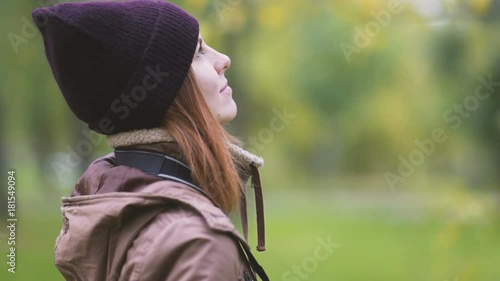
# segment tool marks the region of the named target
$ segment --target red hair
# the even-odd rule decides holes
[[[193,179],[219,206],[223,210],[228,212],[234,209],[238,204],[243,186],[237,166],[233,160],[228,143],[240,144],[238,140],[227,132],[210,110],[195,80],[194,71],[190,69],[177,97],[167,111],[163,126],[173,137],[178,143],[183,157],[192,170]]]

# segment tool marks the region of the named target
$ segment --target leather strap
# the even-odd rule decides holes
[[[250,165],[252,178],[251,182],[254,189],[256,206],[257,220],[258,243],[257,248],[258,251],[266,251],[265,240],[265,224],[264,211],[263,194],[260,176],[258,169],[255,165]]]
[[[241,196],[240,203],[240,214],[242,226],[243,233],[244,237],[248,244],[248,222],[247,207],[246,192],[246,188],[245,186]]]
[[[260,175],[258,169],[255,165],[251,164],[250,166],[251,172],[251,185],[254,190],[255,194],[256,207],[257,219],[257,230],[258,240],[257,251],[266,251],[265,238],[265,222],[263,197],[263,193],[261,184]],[[247,209],[246,190],[245,188],[242,194],[240,202],[240,214],[242,225],[243,232],[245,240],[246,240],[248,244],[248,220]]]

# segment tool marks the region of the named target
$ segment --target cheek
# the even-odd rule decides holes
[[[212,75],[202,75],[198,81],[199,86],[203,96],[205,100],[209,106],[212,110],[216,107],[218,106],[219,100],[219,93],[217,77],[214,78]]]
[[[203,95],[214,95],[218,93],[218,86],[217,81],[213,81],[215,80],[208,78],[210,77],[204,77],[207,79],[200,79],[199,84],[201,91],[202,89]]]
[[[210,67],[205,65],[200,65],[202,66],[197,66],[194,70],[197,80],[199,86],[203,92],[204,95],[208,95],[218,93],[218,81],[219,79],[217,74],[214,69]]]

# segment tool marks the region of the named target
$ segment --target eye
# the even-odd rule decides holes
[[[203,54],[204,53],[202,45],[200,43],[200,46],[198,50],[198,54]]]

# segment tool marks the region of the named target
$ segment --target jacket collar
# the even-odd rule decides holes
[[[144,129],[129,131],[107,136],[106,140],[109,145],[114,148],[118,147],[159,143],[164,142],[168,142],[172,143],[175,142],[174,138],[163,128],[153,128],[151,129]],[[235,160],[236,161],[247,166],[252,164],[258,168],[264,165],[264,160],[260,157],[251,153],[236,145],[228,142],[229,149]]]
[[[164,128],[154,128],[150,129],[144,129],[129,131],[107,136],[106,140],[109,145],[114,148],[123,147],[132,147],[136,149],[148,149],[167,154],[182,161],[183,159],[175,139]],[[238,168],[241,179],[245,182],[251,177],[251,182],[255,192],[257,219],[258,245],[257,249],[260,251],[265,251],[265,231],[263,193],[258,168],[264,165],[264,160],[260,157],[251,153],[232,143],[228,143],[228,147]],[[241,199],[240,206],[240,212],[245,240],[248,240],[248,225],[246,199],[246,189]]]

